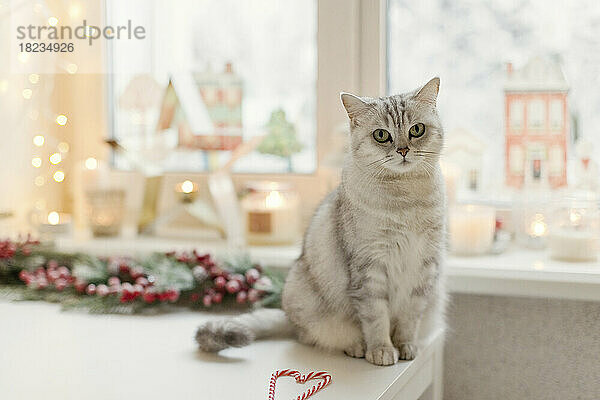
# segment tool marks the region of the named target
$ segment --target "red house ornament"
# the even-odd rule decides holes
[[[510,62],[507,67],[507,80],[504,88],[505,100],[505,136],[506,140],[505,159],[506,185],[519,188],[525,183],[525,176],[534,173],[537,179],[543,179],[552,189],[567,185],[567,146],[569,140],[567,102],[567,95],[569,88],[559,61],[548,57],[534,57],[522,69],[514,70]]]

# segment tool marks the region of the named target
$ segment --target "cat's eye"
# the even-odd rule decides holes
[[[386,130],[382,129],[376,129],[373,133],[373,137],[376,141],[380,143],[391,142],[391,137],[390,133]]]
[[[409,129],[409,137],[414,138],[422,137],[425,132],[425,125],[421,123],[418,123],[414,125]]]

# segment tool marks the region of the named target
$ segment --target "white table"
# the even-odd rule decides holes
[[[441,400],[442,344],[438,336],[413,362],[402,362],[390,367],[376,367],[363,360],[349,358],[341,354],[331,354],[288,340],[261,341],[245,348],[224,350],[220,355],[206,354],[197,351],[193,338],[196,327],[211,314],[196,312],[185,312],[152,316],[91,315],[83,313],[61,312],[58,305],[39,302],[2,302],[0,306],[0,399],[5,400],[109,400],[266,399],[269,376],[276,369],[293,368],[301,371],[326,370],[332,374],[332,383],[314,396],[315,400],[340,399],[419,399]],[[292,378],[280,378],[277,383],[276,399],[291,399],[311,386],[296,384]]]

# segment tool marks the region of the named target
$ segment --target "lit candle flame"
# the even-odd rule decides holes
[[[181,188],[182,192],[188,194],[193,192],[194,188],[194,183],[189,180],[187,180],[181,183]]]
[[[60,222],[60,218],[59,214],[55,211],[53,211],[49,213],[47,219],[49,224],[52,225],[56,225]]]
[[[276,208],[280,207],[283,203],[283,198],[279,192],[275,190],[274,190],[269,193],[265,199],[265,204],[267,208]]]

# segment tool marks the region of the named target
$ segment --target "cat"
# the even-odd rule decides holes
[[[415,91],[376,99],[341,93],[341,100],[347,112],[350,124],[350,150],[344,166],[340,185],[324,199],[316,211],[305,235],[301,254],[289,272],[282,294],[282,310],[260,309],[251,313],[205,323],[197,331],[196,340],[202,350],[213,351],[246,345],[255,339],[278,335],[295,335],[301,342],[332,350],[340,350],[353,357],[364,358],[375,365],[393,365],[399,360],[411,360],[417,355],[418,349],[435,330],[443,330],[446,298],[442,272],[446,240],[444,184],[438,160],[444,144],[444,133],[436,108],[440,79],[436,77]]]

